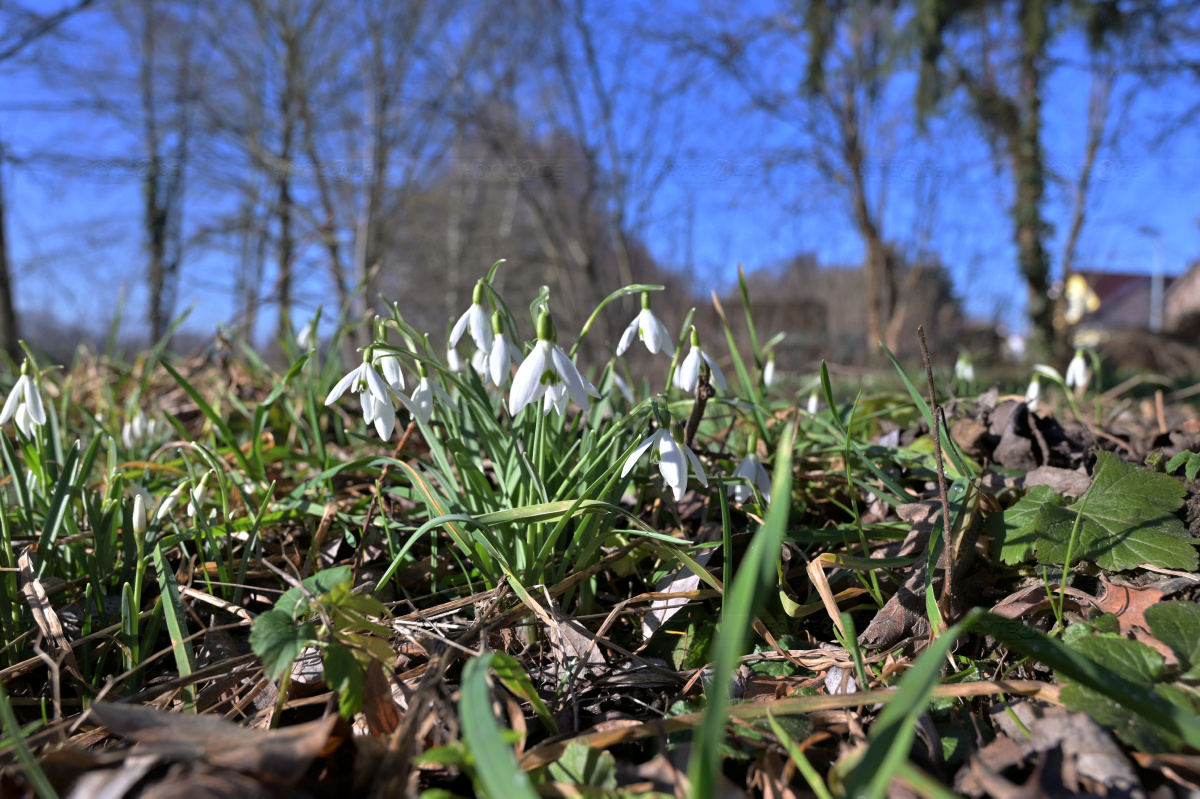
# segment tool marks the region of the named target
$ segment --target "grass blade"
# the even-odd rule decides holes
[[[474,758],[480,781],[486,795],[499,799],[533,799],[537,797],[529,778],[519,767],[512,749],[504,742],[500,726],[492,710],[492,701],[488,687],[487,676],[494,657],[493,653],[486,653],[470,660],[463,669],[459,713],[464,741]]]
[[[689,766],[689,772],[694,798],[707,799],[715,795],[718,774],[721,766],[720,747],[723,740],[729,696],[729,681],[745,645],[752,622],[769,589],[774,586],[776,567],[785,533],[791,503],[792,463],[795,423],[784,429],[776,457],[771,503],[764,523],[755,534],[731,588],[727,587],[715,644],[713,678],[707,691],[708,703],[704,721],[697,733]]]

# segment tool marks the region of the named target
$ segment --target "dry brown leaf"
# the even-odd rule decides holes
[[[1164,594],[1161,590],[1151,587],[1140,588],[1110,582],[1102,575],[1101,582],[1105,589],[1103,595],[1095,601],[1096,607],[1105,613],[1112,613],[1117,616],[1122,633],[1131,634],[1136,627],[1148,631],[1149,626],[1145,619],[1144,614],[1147,609],[1162,601]]]
[[[216,767],[231,769],[274,784],[291,785],[296,783],[329,742],[337,717],[331,716],[320,720],[269,731],[245,728],[217,716],[194,716],[143,707],[100,702],[91,707],[92,718],[118,735],[139,742],[138,754],[154,754],[169,760],[202,760]]]
[[[400,711],[394,698],[391,681],[387,678],[379,661],[372,660],[366,671],[364,683],[363,710],[369,733],[376,736],[389,735],[398,727],[400,720]]]

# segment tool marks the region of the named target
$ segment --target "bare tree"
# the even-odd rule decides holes
[[[93,0],[77,0],[52,11],[38,10],[14,2],[0,3],[0,69],[24,54],[40,40],[50,35],[72,16],[92,5]],[[6,230],[6,211],[3,167],[7,160],[4,140],[0,137],[0,347],[14,359],[20,356],[18,319],[15,312],[14,293]]]
[[[894,347],[889,324],[897,303],[897,258],[884,226],[888,189],[895,114],[887,107],[888,90],[900,70],[904,46],[895,11],[890,5],[859,0],[834,6],[814,2],[747,16],[706,14],[703,18],[689,19],[670,35],[683,55],[698,56],[740,87],[753,111],[771,122],[774,136],[787,130],[787,144],[770,146],[770,164],[778,170],[813,170],[832,191],[844,217],[854,226],[862,242],[866,275],[866,333],[869,343],[885,341]],[[788,197],[786,201],[795,203],[810,198]]]

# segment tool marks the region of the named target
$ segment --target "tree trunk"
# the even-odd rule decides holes
[[[3,184],[4,146],[0,141],[0,347],[14,360],[19,359],[20,355],[18,324],[14,309],[10,267],[6,234],[6,207],[4,199]]]
[[[1021,16],[1027,36],[1019,61],[1020,94],[1019,98],[1020,118],[1016,137],[1010,144],[1015,191],[1014,215],[1015,235],[1020,267],[1028,289],[1028,314],[1033,326],[1033,349],[1051,355],[1056,347],[1054,332],[1054,306],[1048,296],[1050,285],[1050,264],[1044,245],[1047,228],[1041,206],[1044,193],[1045,173],[1041,137],[1042,122],[1041,111],[1042,68],[1040,62],[1044,49],[1044,39],[1036,32],[1045,30],[1045,7],[1036,0],[1029,0],[1022,4]]]

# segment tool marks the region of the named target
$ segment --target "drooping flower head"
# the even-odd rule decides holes
[[[763,382],[766,387],[771,387],[774,381],[776,372],[775,357],[773,349],[769,354],[767,363],[764,368],[763,373]]]
[[[747,445],[747,453],[733,473],[733,477],[745,479],[748,484],[736,483],[729,486],[729,494],[736,502],[744,503],[753,499],[753,492],[750,485],[757,487],[765,502],[770,502],[771,486],[770,478],[757,454],[757,437],[752,435]]]
[[[418,364],[418,371],[420,378],[417,388],[413,392],[410,398],[400,395],[400,399],[412,416],[423,424],[428,424],[432,416],[435,406],[434,401],[436,397],[449,405],[453,405],[453,400],[439,384],[429,379],[428,372],[424,364]]]
[[[706,364],[711,373],[711,380],[724,391],[728,391],[726,380],[721,370],[712,357],[701,349],[698,331],[693,327],[691,333],[691,347],[688,354],[675,372],[674,383],[681,390],[690,393],[694,391],[698,382],[700,370],[702,362]]]
[[[817,391],[815,387],[811,392],[807,402],[806,409],[810,415],[817,415],[819,408],[819,399]]]
[[[484,283],[481,279],[476,285],[473,292],[472,304],[456,323],[452,330],[449,342],[451,347],[456,347],[464,332],[469,331],[478,348],[486,353],[491,351],[493,340],[493,333],[486,306],[486,292]]]
[[[1032,412],[1036,411],[1039,402],[1040,392],[1040,375],[1034,374],[1025,393],[1025,402],[1029,411]]]
[[[329,407],[347,391],[360,394],[360,401],[366,423],[374,425],[381,439],[386,440],[391,437],[395,424],[395,407],[393,403],[393,390],[375,368],[373,364],[373,349],[369,346],[364,353],[363,362],[340,380],[329,394],[325,404]],[[396,379],[402,384],[402,375]],[[394,367],[398,371],[398,362]]]
[[[974,371],[972,358],[968,352],[961,351],[955,364],[955,378],[961,382],[970,383],[974,381]]]
[[[519,345],[514,344],[509,338],[503,327],[501,314],[498,309],[492,314],[493,344],[491,350],[487,355],[486,367],[486,377],[498,388],[502,388],[511,376],[511,369],[513,365],[519,367],[523,360]]]
[[[30,368],[29,360],[22,362],[21,373],[0,412],[0,425],[6,424],[10,419],[14,419],[17,426],[26,437],[32,437],[35,428],[45,424],[47,420],[43,402],[37,384],[35,375]]]
[[[1087,384],[1089,377],[1087,366],[1082,349],[1077,349],[1072,360],[1069,363],[1065,376],[1065,383],[1068,388],[1081,389]]]
[[[646,346],[650,353],[655,354],[662,352],[669,356],[674,356],[674,346],[668,329],[654,314],[651,309],[650,292],[643,292],[641,296],[642,309],[626,329],[623,334],[616,351],[617,356],[623,355],[632,344],[635,338],[639,338]]]
[[[126,449],[134,449],[146,442],[153,442],[159,438],[164,427],[158,420],[148,419],[143,411],[139,408],[136,414],[128,418],[122,427],[122,442]]]
[[[622,477],[628,474],[646,451],[651,451],[651,463],[657,458],[660,473],[666,485],[670,486],[676,501],[681,499],[686,488],[689,462],[698,481],[707,488],[708,482],[702,464],[692,450],[685,444],[680,444],[672,434],[669,427],[661,425],[654,433],[644,439],[626,460],[622,472]]]
[[[513,379],[509,400],[510,415],[515,416],[529,404],[543,398],[550,389],[555,388],[543,412],[553,407],[561,413],[565,408],[567,396],[586,412],[590,406],[588,395],[599,397],[599,392],[580,373],[578,369],[563,350],[556,344],[554,327],[549,313],[544,310],[539,313],[537,324],[538,340],[533,350],[518,369]]]

